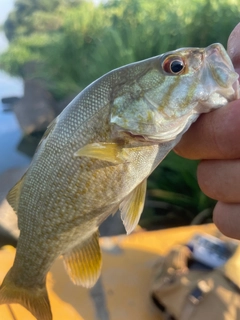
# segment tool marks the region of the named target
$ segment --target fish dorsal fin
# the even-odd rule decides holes
[[[119,144],[115,143],[111,143],[103,142],[100,143],[96,143],[88,144],[83,147],[77,151],[74,155],[77,157],[81,157],[83,156],[97,159],[99,160],[111,162],[116,164],[125,162],[121,154],[122,148]]]
[[[64,264],[67,272],[74,284],[81,285],[87,288],[91,288],[97,281],[99,277],[101,269],[102,263],[102,258],[98,238],[99,240],[99,234],[97,230],[82,246],[82,244],[73,248],[71,251],[63,256],[64,260]]]
[[[146,193],[147,179],[144,179],[123,201],[120,205],[119,208],[121,212],[121,217],[126,230],[127,234],[130,234],[138,224],[144,206]]]
[[[7,200],[16,213],[17,213],[19,201],[22,188],[25,178],[26,172],[23,176],[15,185],[9,192],[7,195]]]

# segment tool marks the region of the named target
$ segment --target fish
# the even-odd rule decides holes
[[[147,178],[165,157],[176,145],[190,126],[202,113],[206,113],[223,106],[239,97],[238,76],[222,44],[213,44],[205,48],[183,48],[172,51],[110,71],[81,91],[53,122],[48,127],[37,149],[30,166],[19,182],[12,188],[7,196],[7,200],[17,214],[20,233],[14,263],[2,282],[0,289],[0,304],[18,303],[25,307],[39,320],[52,320],[52,314],[46,287],[46,276],[55,259],[62,255],[65,268],[73,283],[89,288],[93,286],[100,276],[102,260],[98,238],[99,234],[98,227],[108,216],[115,213],[119,209],[127,234],[131,233],[138,223],[144,206]]]

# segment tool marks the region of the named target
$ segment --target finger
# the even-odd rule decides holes
[[[224,202],[232,203],[236,203],[240,201],[240,160],[206,160],[208,161],[203,161],[199,164],[197,174],[198,178],[198,182],[201,189],[205,194],[214,199]]]
[[[230,57],[235,67],[237,72],[240,74],[240,22],[234,29],[230,35],[228,41],[227,50]]]
[[[214,210],[213,215],[213,220],[216,225],[221,232],[227,236],[238,239],[240,240],[240,204],[230,204],[219,202],[218,202]]]
[[[184,157],[192,159],[231,159],[240,158],[240,145],[239,141],[240,133],[240,100],[229,103],[228,105],[207,114],[202,115],[191,127],[184,135],[180,142],[174,149],[176,153]]]

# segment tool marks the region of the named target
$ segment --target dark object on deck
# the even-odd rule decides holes
[[[5,245],[11,245],[15,247],[17,246],[17,238],[15,237],[11,234],[4,228],[1,225],[0,228],[0,248]]]
[[[23,136],[17,147],[17,150],[31,158],[32,158],[41,139],[44,133],[44,131],[35,131],[31,133],[31,134]]]
[[[7,112],[9,111],[13,111],[13,107],[15,103],[16,103],[21,99],[18,97],[13,96],[11,97],[6,97],[1,99],[3,111]]]

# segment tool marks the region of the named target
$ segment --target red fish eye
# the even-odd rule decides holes
[[[165,59],[162,65],[163,69],[166,73],[175,74],[175,75],[179,74],[184,70],[185,66],[184,62],[181,58],[177,57],[169,57]]]

